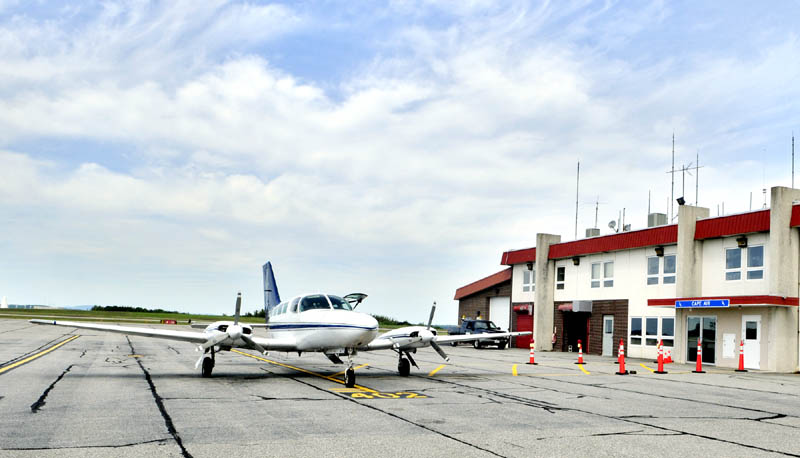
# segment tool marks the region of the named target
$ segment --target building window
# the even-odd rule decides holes
[[[647,285],[657,285],[663,277],[663,284],[674,284],[676,280],[676,255],[667,255],[663,257],[663,263],[661,263],[659,257],[647,257]],[[660,263],[662,267],[660,270]]]
[[[604,279],[603,283],[604,287],[613,287],[614,281],[613,282],[614,270],[614,265],[613,261],[603,263]]]
[[[559,290],[564,290],[565,286],[565,267],[561,266],[563,267],[557,267],[556,284],[556,289]]]
[[[741,280],[743,275],[743,269],[748,280],[760,280],[764,278],[764,245],[752,246],[745,248],[732,248],[726,249],[726,265],[725,280],[730,281]],[[744,270],[742,261],[743,255],[747,261],[747,266]]]
[[[747,280],[756,279],[763,279],[764,273],[764,245],[760,246],[752,246],[747,248],[747,257],[748,261],[747,266]]]
[[[738,248],[733,248],[729,249],[726,249],[726,270],[725,279],[728,281],[737,280],[741,280],[741,253],[742,249]]]
[[[659,282],[659,257],[654,256],[647,258],[647,285],[657,285]]]
[[[676,281],[676,255],[664,255],[663,272],[663,284],[674,284]]]
[[[591,266],[591,288],[599,288],[601,283],[600,282],[601,263],[593,263]]]
[[[535,292],[535,269],[533,270],[523,270],[523,292]]]
[[[593,263],[592,266],[591,288],[599,288],[601,284],[605,287],[613,287],[614,283],[613,277],[614,275],[614,265],[613,260],[601,263]],[[601,276],[601,267],[602,269],[602,279]]]
[[[642,318],[633,317],[631,320],[631,327],[630,325],[631,332],[630,345],[641,345],[642,341]]]
[[[674,347],[674,318],[670,317],[661,317],[661,336],[665,347]]]
[[[654,317],[647,317],[646,320],[646,346],[656,346],[658,343],[658,318]]]

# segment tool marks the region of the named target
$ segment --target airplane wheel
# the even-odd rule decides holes
[[[345,372],[345,386],[348,388],[353,388],[355,385],[355,372],[353,368],[348,368]]]
[[[210,358],[208,357],[203,359],[202,368],[202,376],[207,378],[211,376],[214,365],[214,361]]]
[[[479,349],[481,348],[481,344],[479,340],[475,340],[474,342],[473,340],[473,346],[475,349]]]
[[[400,357],[398,365],[398,369],[399,375],[405,377],[409,376],[410,372],[410,363],[408,359]]]

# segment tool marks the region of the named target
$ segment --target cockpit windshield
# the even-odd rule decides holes
[[[326,297],[320,294],[310,295],[303,297],[300,306],[300,312],[316,309],[330,309],[330,305]]]
[[[342,298],[337,296],[331,295],[327,295],[334,309],[345,310],[353,310],[350,304]]]

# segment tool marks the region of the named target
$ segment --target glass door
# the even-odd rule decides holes
[[[702,337],[702,363],[715,364],[716,317],[705,317],[691,316],[687,318],[687,361],[696,362],[697,356],[697,342],[698,338]]]

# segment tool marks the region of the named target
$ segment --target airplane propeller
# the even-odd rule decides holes
[[[251,348],[255,349],[263,354],[267,354],[267,350],[253,340],[247,335],[243,333],[243,328],[239,325],[242,297],[239,291],[236,299],[234,319],[234,324],[227,327],[224,332],[219,332],[202,344],[197,346],[196,350],[205,352],[210,348],[215,346],[227,340],[233,341],[240,339],[247,343]],[[205,354],[198,359],[195,365],[195,368],[199,367],[205,357]]]
[[[423,341],[427,340],[430,344],[430,345],[444,360],[449,362],[449,356],[445,353],[441,347],[436,341],[434,332],[431,331],[432,322],[435,312],[436,307],[436,303],[434,300],[431,310],[428,323],[425,332],[426,335],[420,336],[423,337]]]

